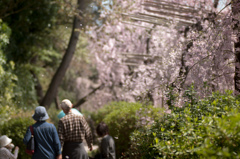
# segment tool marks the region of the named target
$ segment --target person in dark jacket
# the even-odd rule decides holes
[[[99,137],[102,137],[102,139],[99,147],[100,153],[95,156],[95,159],[116,159],[115,147],[115,143],[113,137],[109,135],[107,123],[106,125],[104,122],[100,122],[102,123],[99,123],[96,129],[96,131]]]
[[[46,121],[49,117],[44,106],[38,106],[35,110],[35,114],[31,117],[37,122],[31,126],[33,126],[34,137],[35,141],[35,150],[33,156],[32,154],[32,159],[62,159],[61,150],[61,145],[58,134],[56,128],[53,124],[46,122]],[[30,128],[29,126],[24,137],[23,141],[26,146],[31,137],[31,133]]]

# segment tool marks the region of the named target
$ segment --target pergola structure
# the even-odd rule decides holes
[[[190,26],[197,23],[198,15],[198,11],[196,8],[189,6],[176,3],[170,1],[160,0],[144,0],[144,2],[140,5],[142,6],[142,10],[138,12],[133,14],[129,14],[125,13],[122,14],[125,20],[121,22],[124,23],[135,26],[140,27],[147,28],[151,32],[157,25],[162,26],[168,27],[170,23],[174,22],[176,26],[175,28],[178,29],[185,27]],[[148,54],[138,53],[121,53],[121,56],[123,60],[123,64],[125,65],[132,66],[139,66],[138,61],[142,61],[145,59],[161,58],[159,57],[152,57],[152,56]],[[154,27],[145,26],[147,25],[143,26],[137,22],[142,22],[150,24]]]
[[[177,25],[181,27],[182,26],[188,26],[196,23],[197,14],[198,10],[193,7],[185,5],[182,5],[178,3],[170,2],[162,0],[147,0],[142,3],[143,9],[142,11],[135,14],[122,14],[125,16],[129,17],[130,20],[135,21],[139,21],[148,23],[158,25],[166,26],[166,24],[172,21],[178,21]]]

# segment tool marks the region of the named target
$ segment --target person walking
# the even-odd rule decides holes
[[[92,134],[89,126],[84,117],[80,115],[72,113],[71,109],[73,105],[72,104],[70,100],[66,99],[64,99],[61,103],[61,107],[64,112],[66,115],[62,118],[59,120],[58,127],[58,132],[61,143],[63,146],[62,154],[62,158],[65,159],[69,158],[70,159],[88,159],[88,155],[84,147],[83,140],[86,139],[87,144],[90,151],[92,151],[92,142],[93,144]]]
[[[5,135],[4,135],[0,137],[0,159],[17,159],[19,150],[19,147],[17,146],[15,147],[14,154],[11,153],[11,152],[14,147],[14,145],[12,143],[12,139],[9,138]]]
[[[95,159],[116,159],[115,147],[115,143],[113,138],[109,134],[109,130],[107,124],[104,123],[104,122],[100,122],[102,123],[99,123],[96,129],[96,131],[99,137],[102,137],[101,142],[99,147],[100,153],[95,156]]]
[[[50,118],[49,117],[46,110],[44,106],[39,106],[37,107],[36,107],[34,115],[32,117],[36,122],[36,123],[32,125],[34,134],[35,146],[34,154],[32,155],[32,159],[62,159],[61,150],[61,145],[57,131],[56,127],[52,124],[45,121]],[[23,141],[26,146],[31,137],[31,134],[30,127],[28,127],[25,135]]]

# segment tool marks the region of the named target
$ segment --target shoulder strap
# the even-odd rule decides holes
[[[30,127],[31,134],[34,135],[34,133],[32,125]]]

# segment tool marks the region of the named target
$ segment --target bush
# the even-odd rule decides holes
[[[239,143],[240,137],[239,130],[240,126],[239,99],[234,97],[230,90],[223,95],[219,93],[213,93],[213,95],[203,100],[192,102],[187,102],[183,108],[176,107],[172,108],[171,114],[164,114],[163,120],[155,122],[151,128],[147,128],[135,131],[131,137],[131,149],[126,153],[129,154],[125,158],[166,158],[219,158],[239,158],[240,147]]]
[[[18,118],[14,118],[10,120],[2,125],[1,124],[0,134],[3,135],[7,135],[8,137],[12,139],[12,141],[15,146],[19,146],[19,152],[18,159],[31,159],[31,156],[25,153],[26,146],[24,145],[23,140],[25,134],[28,127],[34,123],[34,120],[28,118],[30,117],[20,117]]]
[[[6,53],[5,49],[9,43],[9,39],[11,34],[11,30],[7,25],[5,22],[4,24],[0,18],[0,110],[8,107],[13,106],[21,108],[30,108],[35,105],[37,104],[36,90],[34,89],[35,83],[33,77],[29,70],[33,70],[32,66],[25,64],[27,65],[16,65],[13,61],[9,61],[6,57]]]
[[[207,134],[205,139],[204,140],[202,145],[198,148],[196,148],[196,151],[198,155],[203,157],[204,158],[229,158],[233,159],[236,158],[240,158],[240,153],[239,155],[240,149],[240,114],[238,109],[234,109],[227,115],[225,115],[220,118],[216,116],[206,118],[203,122],[205,126],[206,134]],[[208,124],[211,123],[213,124]]]
[[[115,139],[116,151],[117,158],[118,158],[122,155],[129,149],[130,143],[130,136],[132,132],[136,129],[141,127],[150,125],[155,119],[160,119],[161,115],[161,110],[152,106],[143,106],[142,104],[138,103],[116,102],[114,102],[110,104],[103,107],[103,108],[99,110],[97,114],[93,115],[93,120],[96,121],[96,125],[102,121],[103,121],[107,124],[109,128],[109,132],[114,138]]]

